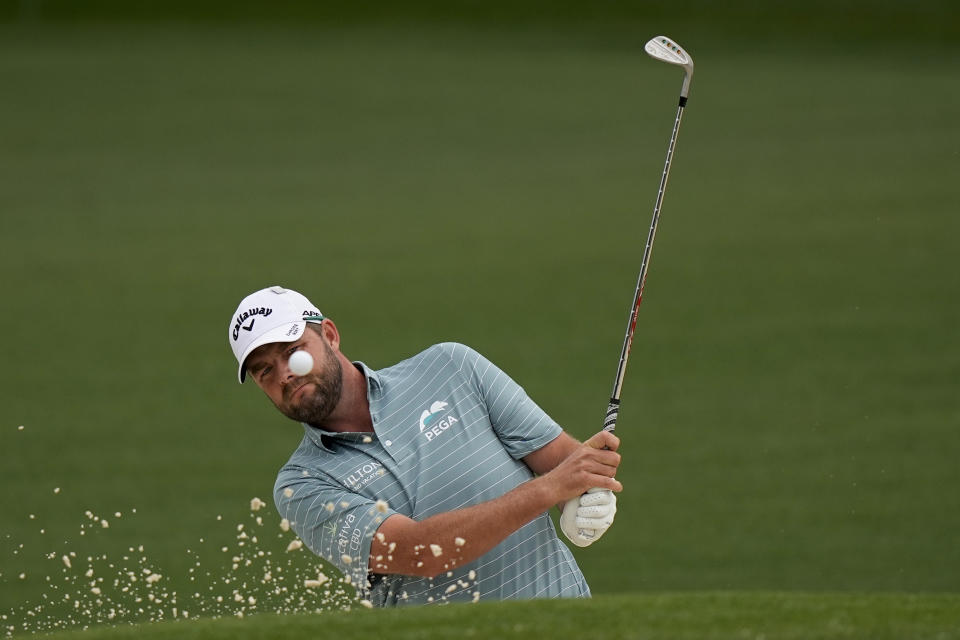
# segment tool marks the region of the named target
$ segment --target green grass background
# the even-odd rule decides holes
[[[225,333],[231,311],[247,292],[276,283],[299,289],[338,323],[347,355],[381,368],[443,339],[469,343],[510,372],[553,417],[581,439],[598,430],[612,378],[683,74],[644,55],[644,40],[662,31],[690,49],[697,63],[623,397],[623,492],[616,527],[578,558],[596,594],[703,590],[893,592],[960,591],[960,272],[956,265],[960,232],[960,46],[958,10],[949,3],[760,3],[596,6],[476,3],[342,6],[115,3],[11,2],[0,11],[0,270],[5,284],[0,314],[0,504],[0,610],[43,597],[51,550],[144,544],[174,585],[183,583],[190,546],[242,518],[253,495],[268,499],[274,476],[302,433],[250,386],[238,387]],[[76,537],[86,509],[104,513],[138,511],[92,541]]]
[[[157,625],[139,625],[51,635],[52,640],[193,639],[278,639],[302,637],[377,636],[389,628],[389,637],[401,640],[422,640],[460,638],[487,638],[518,639],[586,636],[600,640],[715,639],[773,638],[807,640],[811,638],[836,639],[867,637],[875,639],[926,638],[946,639],[959,637],[955,612],[960,603],[957,595],[882,595],[774,593],[725,593],[604,595],[588,601],[565,601],[549,600],[374,611],[361,610],[333,615],[307,616],[261,616],[240,621],[233,619]]]

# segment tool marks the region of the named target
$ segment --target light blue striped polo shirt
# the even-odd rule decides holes
[[[274,492],[278,510],[308,547],[340,569],[363,594],[378,607],[482,599],[589,597],[589,588],[569,549],[559,540],[549,515],[545,512],[515,532],[481,558],[434,578],[367,573],[372,538],[381,522],[395,512],[417,520],[497,498],[534,476],[521,459],[560,436],[562,429],[533,402],[519,385],[479,353],[459,343],[442,343],[394,366],[375,372],[358,362],[366,377],[369,405],[375,433],[333,433],[306,426],[302,443],[279,473]]]

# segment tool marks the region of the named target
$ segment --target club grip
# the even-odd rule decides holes
[[[603,431],[615,432],[616,424],[618,417],[620,401],[612,398],[609,403],[603,425]]]
[[[606,413],[603,426],[603,431],[614,432],[618,418],[620,401],[611,397]],[[595,530],[578,529],[579,535],[588,539],[593,538],[595,534]]]

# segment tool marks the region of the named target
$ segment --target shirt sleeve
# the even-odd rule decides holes
[[[478,352],[462,344],[447,343],[452,358],[472,380],[487,409],[493,429],[513,459],[520,459],[550,443],[562,433],[562,428],[527,395],[523,388],[499,368]]]
[[[287,465],[279,473],[274,491],[275,504],[281,516],[289,521],[291,528],[309,549],[329,562],[343,573],[361,594],[369,589],[368,578],[369,557],[373,537],[381,523],[395,512],[382,504],[379,510],[376,502],[369,498],[349,491],[325,477],[313,474],[293,465]]]

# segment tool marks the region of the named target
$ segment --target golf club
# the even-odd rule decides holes
[[[651,223],[645,247],[634,297],[628,318],[627,329],[621,352],[611,397],[604,421],[603,430],[613,432],[616,426],[619,411],[621,392],[627,363],[634,335],[647,272],[651,256],[659,220],[661,207],[668,179],[677,136],[688,95],[694,68],[694,63],[688,52],[667,36],[658,36],[646,42],[645,51],[652,57],[670,64],[683,67],[685,74],[680,94],[679,103],[656,199]]]
[[[671,39],[665,36],[658,36],[646,42],[645,51],[652,57],[665,62],[683,67],[685,73],[680,95],[678,107],[652,217],[633,300],[628,319],[627,328],[611,395],[603,425],[603,431],[614,432],[618,418],[621,393],[626,367],[634,335],[647,272],[654,242],[662,203],[667,183],[677,136],[683,112],[687,101],[694,65],[691,56]],[[579,534],[585,538],[593,538],[593,530],[585,529],[578,529]],[[587,493],[607,490],[596,488]]]

